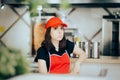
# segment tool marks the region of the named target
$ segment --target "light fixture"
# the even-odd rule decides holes
[[[42,5],[39,5],[37,8],[38,11],[41,11],[42,9]]]
[[[5,5],[4,6],[5,0],[1,0],[0,3],[0,9],[3,10]]]
[[[118,17],[120,17],[120,10],[116,11],[114,11],[113,14],[117,20]]]
[[[42,5],[39,5],[37,8],[38,15],[36,21],[36,22],[40,22],[41,21],[41,17]]]
[[[4,8],[4,4],[0,4],[2,5],[0,6],[2,11]]]

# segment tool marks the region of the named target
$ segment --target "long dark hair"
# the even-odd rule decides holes
[[[46,30],[45,39],[42,43],[42,47],[43,45],[49,52],[51,49],[55,49],[55,48],[51,41],[50,30],[51,32],[51,27]],[[65,33],[63,37],[63,38],[59,43],[59,50],[65,50],[66,46],[66,42]]]

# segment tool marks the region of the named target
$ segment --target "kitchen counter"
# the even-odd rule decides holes
[[[120,57],[114,58],[116,57],[100,56],[100,57],[99,59],[87,58],[80,67],[80,75],[77,76],[79,77],[78,80],[81,80],[83,79],[79,76],[85,76],[85,78],[83,80],[98,80],[98,78],[99,76],[99,78],[102,77],[103,79],[104,80],[119,80],[120,78],[119,74],[120,66]],[[30,66],[31,72],[35,74],[36,73],[38,73],[38,64],[34,62],[34,57],[30,57],[27,59],[31,62]],[[72,63],[76,61],[78,59],[76,58],[72,58],[70,59]],[[56,78],[51,79],[53,78],[48,77],[47,79],[49,80],[49,79],[53,80]],[[31,76],[32,77],[30,74],[29,80],[31,79],[32,80]],[[41,79],[37,77],[36,76],[36,80],[39,79]],[[75,79],[71,79],[73,80],[77,80],[76,77]],[[12,80],[17,80],[16,78]],[[69,80],[72,78],[70,76],[70,79]],[[92,79],[95,78],[97,78],[97,79]],[[41,75],[39,76],[41,77]],[[23,78],[25,78],[24,76]],[[88,76],[89,78],[87,78]],[[92,78],[90,78],[91,76]],[[61,80],[61,78],[59,79]],[[65,77],[64,79],[66,79]],[[100,80],[102,80],[101,78]],[[68,79],[68,76],[67,77]]]
[[[120,64],[120,57],[116,57],[104,56],[99,56],[101,57],[97,59],[95,58],[88,58],[83,62],[86,63],[95,63],[108,64]],[[34,64],[35,62],[34,61],[34,57],[30,57],[28,58],[27,58],[30,62]],[[71,63],[75,62],[78,58],[70,58],[71,62]]]
[[[60,74],[47,74],[33,73],[28,73],[30,74],[25,74],[13,77],[7,80],[106,80],[106,78],[102,76],[86,76],[74,75]]]
[[[120,57],[116,57],[104,56],[100,56],[100,58],[98,59],[91,58],[87,58],[83,63],[92,63],[105,64],[120,64]],[[36,62],[34,62],[34,57],[28,57],[30,58],[26,58],[32,63],[30,64],[31,68],[32,68],[34,69],[32,70],[37,69],[38,66]],[[71,63],[75,62],[77,59],[78,58],[71,58],[70,61],[71,59]]]
[[[88,58],[83,62],[86,63],[98,63],[107,64],[105,63],[110,64],[120,64],[120,57],[116,57],[104,56],[99,56],[101,57],[97,59],[93,58]],[[73,62],[77,60],[77,58],[71,58],[71,62]]]

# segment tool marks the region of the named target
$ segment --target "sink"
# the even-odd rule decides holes
[[[94,69],[90,68],[92,69],[88,69],[84,70],[80,69],[80,75],[85,76],[102,76],[103,77],[107,75],[108,70],[103,68],[104,69],[96,69],[98,70]]]
[[[108,70],[102,67],[102,64],[86,63],[82,63],[81,65],[80,63],[80,70],[79,68],[80,72],[79,70],[80,74],[78,75],[83,76],[96,76],[101,77],[102,76],[103,77],[107,75]]]

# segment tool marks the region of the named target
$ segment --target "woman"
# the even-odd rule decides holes
[[[86,56],[86,55],[83,50],[78,47],[72,42],[68,40],[65,39],[64,28],[65,27],[67,27],[67,25],[61,21],[58,17],[51,17],[53,18],[49,19],[45,26],[47,30],[46,29],[45,39],[42,43],[42,46],[38,49],[36,58],[35,59],[36,62],[38,62],[38,68],[40,73],[47,73],[62,74],[66,74],[70,73],[71,74],[75,74],[79,73],[79,67],[80,67],[79,63],[83,62],[85,60]],[[79,55],[79,57],[77,61],[75,61],[73,69],[70,72],[70,54],[73,53]]]

